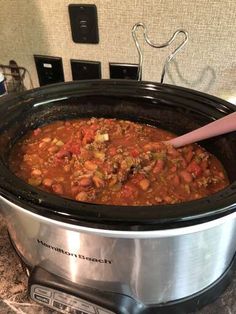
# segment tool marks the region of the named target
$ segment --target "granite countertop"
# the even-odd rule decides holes
[[[11,245],[9,240],[6,225],[0,213],[0,274],[1,278],[0,285],[0,313],[9,314],[17,313],[24,314],[56,314],[57,312],[45,307],[41,306],[30,300],[27,294],[27,277],[22,267],[19,259]],[[232,314],[236,313],[236,274],[235,274],[230,285],[221,297],[220,297],[213,303],[206,306],[194,314]]]

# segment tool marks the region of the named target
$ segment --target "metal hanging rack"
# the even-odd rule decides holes
[[[5,78],[6,90],[7,88],[8,93],[17,92],[18,92],[22,91],[26,89],[24,83],[25,78],[27,74],[30,82],[30,88],[33,88],[33,83],[30,74],[26,68],[17,65],[17,64],[14,60],[10,60],[9,65],[4,64],[0,64],[0,70],[3,74]]]
[[[140,22],[134,25],[132,29],[132,36],[138,51],[139,58],[138,79],[139,81],[142,80],[143,55],[143,52],[138,41],[136,32],[138,28],[142,28],[143,30],[143,34],[145,42],[150,46],[154,48],[163,48],[169,46],[175,39],[179,34],[183,34],[184,36],[183,40],[182,41],[176,49],[170,54],[168,56],[165,61],[162,72],[160,82],[163,83],[166,72],[170,62],[183,47],[184,47],[188,40],[188,32],[182,29],[175,31],[171,38],[163,44],[159,44],[155,43],[149,38],[147,28],[144,23]]]

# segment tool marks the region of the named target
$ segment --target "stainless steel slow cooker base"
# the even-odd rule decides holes
[[[193,312],[212,302],[222,294],[231,281],[236,269],[236,254],[233,258],[232,262],[223,274],[211,285],[197,293],[186,298],[175,301],[160,304],[150,305],[145,305],[126,295],[95,289],[92,287],[88,287],[75,284],[61,277],[56,276],[50,273],[46,270],[37,266],[33,268],[27,264],[24,258],[18,251],[9,234],[12,245],[22,262],[22,265],[29,277],[28,292],[32,300],[58,311],[65,313],[71,312],[78,314],[80,310],[84,314],[88,313],[101,314],[108,314],[112,313],[121,314],[154,314],[158,313],[163,314],[183,314]]]
[[[16,205],[1,197],[3,211],[7,220],[9,233],[19,253],[32,268],[38,266],[45,269],[51,273],[77,284],[104,291],[127,295],[144,304],[156,304],[170,302],[188,297],[206,288],[215,282],[227,269],[231,263],[235,254],[236,232],[236,212],[213,221],[191,226],[166,230],[142,231],[121,231],[97,229],[73,225],[64,223],[31,213],[23,208]]]

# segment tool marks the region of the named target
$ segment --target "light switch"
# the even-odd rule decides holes
[[[97,44],[99,41],[98,31],[98,27],[97,10],[96,5],[92,4],[70,4],[69,6],[69,10],[70,22],[71,26],[72,38],[75,43],[86,43]]]

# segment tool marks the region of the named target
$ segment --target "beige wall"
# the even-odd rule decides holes
[[[183,28],[189,32],[189,42],[169,69],[165,82],[192,88],[216,95],[232,101],[232,96],[236,97],[236,0],[123,0],[94,0],[93,2],[81,0],[77,1],[59,0],[0,0],[0,63],[8,63],[10,59],[16,60],[19,65],[24,66],[29,70],[33,78],[34,86],[39,86],[33,58],[33,54],[42,54],[62,57],[66,81],[71,80],[70,59],[97,60],[102,62],[102,78],[109,78],[108,62],[118,62],[137,63],[138,57],[131,35],[131,28],[137,22],[142,21],[147,25],[151,38],[157,42],[165,42],[176,29]],[[76,44],[72,41],[68,13],[68,7],[69,3],[96,3],[98,12],[100,44],[94,45]],[[145,56],[143,79],[148,80],[159,81],[163,62],[169,49],[158,50],[145,46],[144,50]]]

